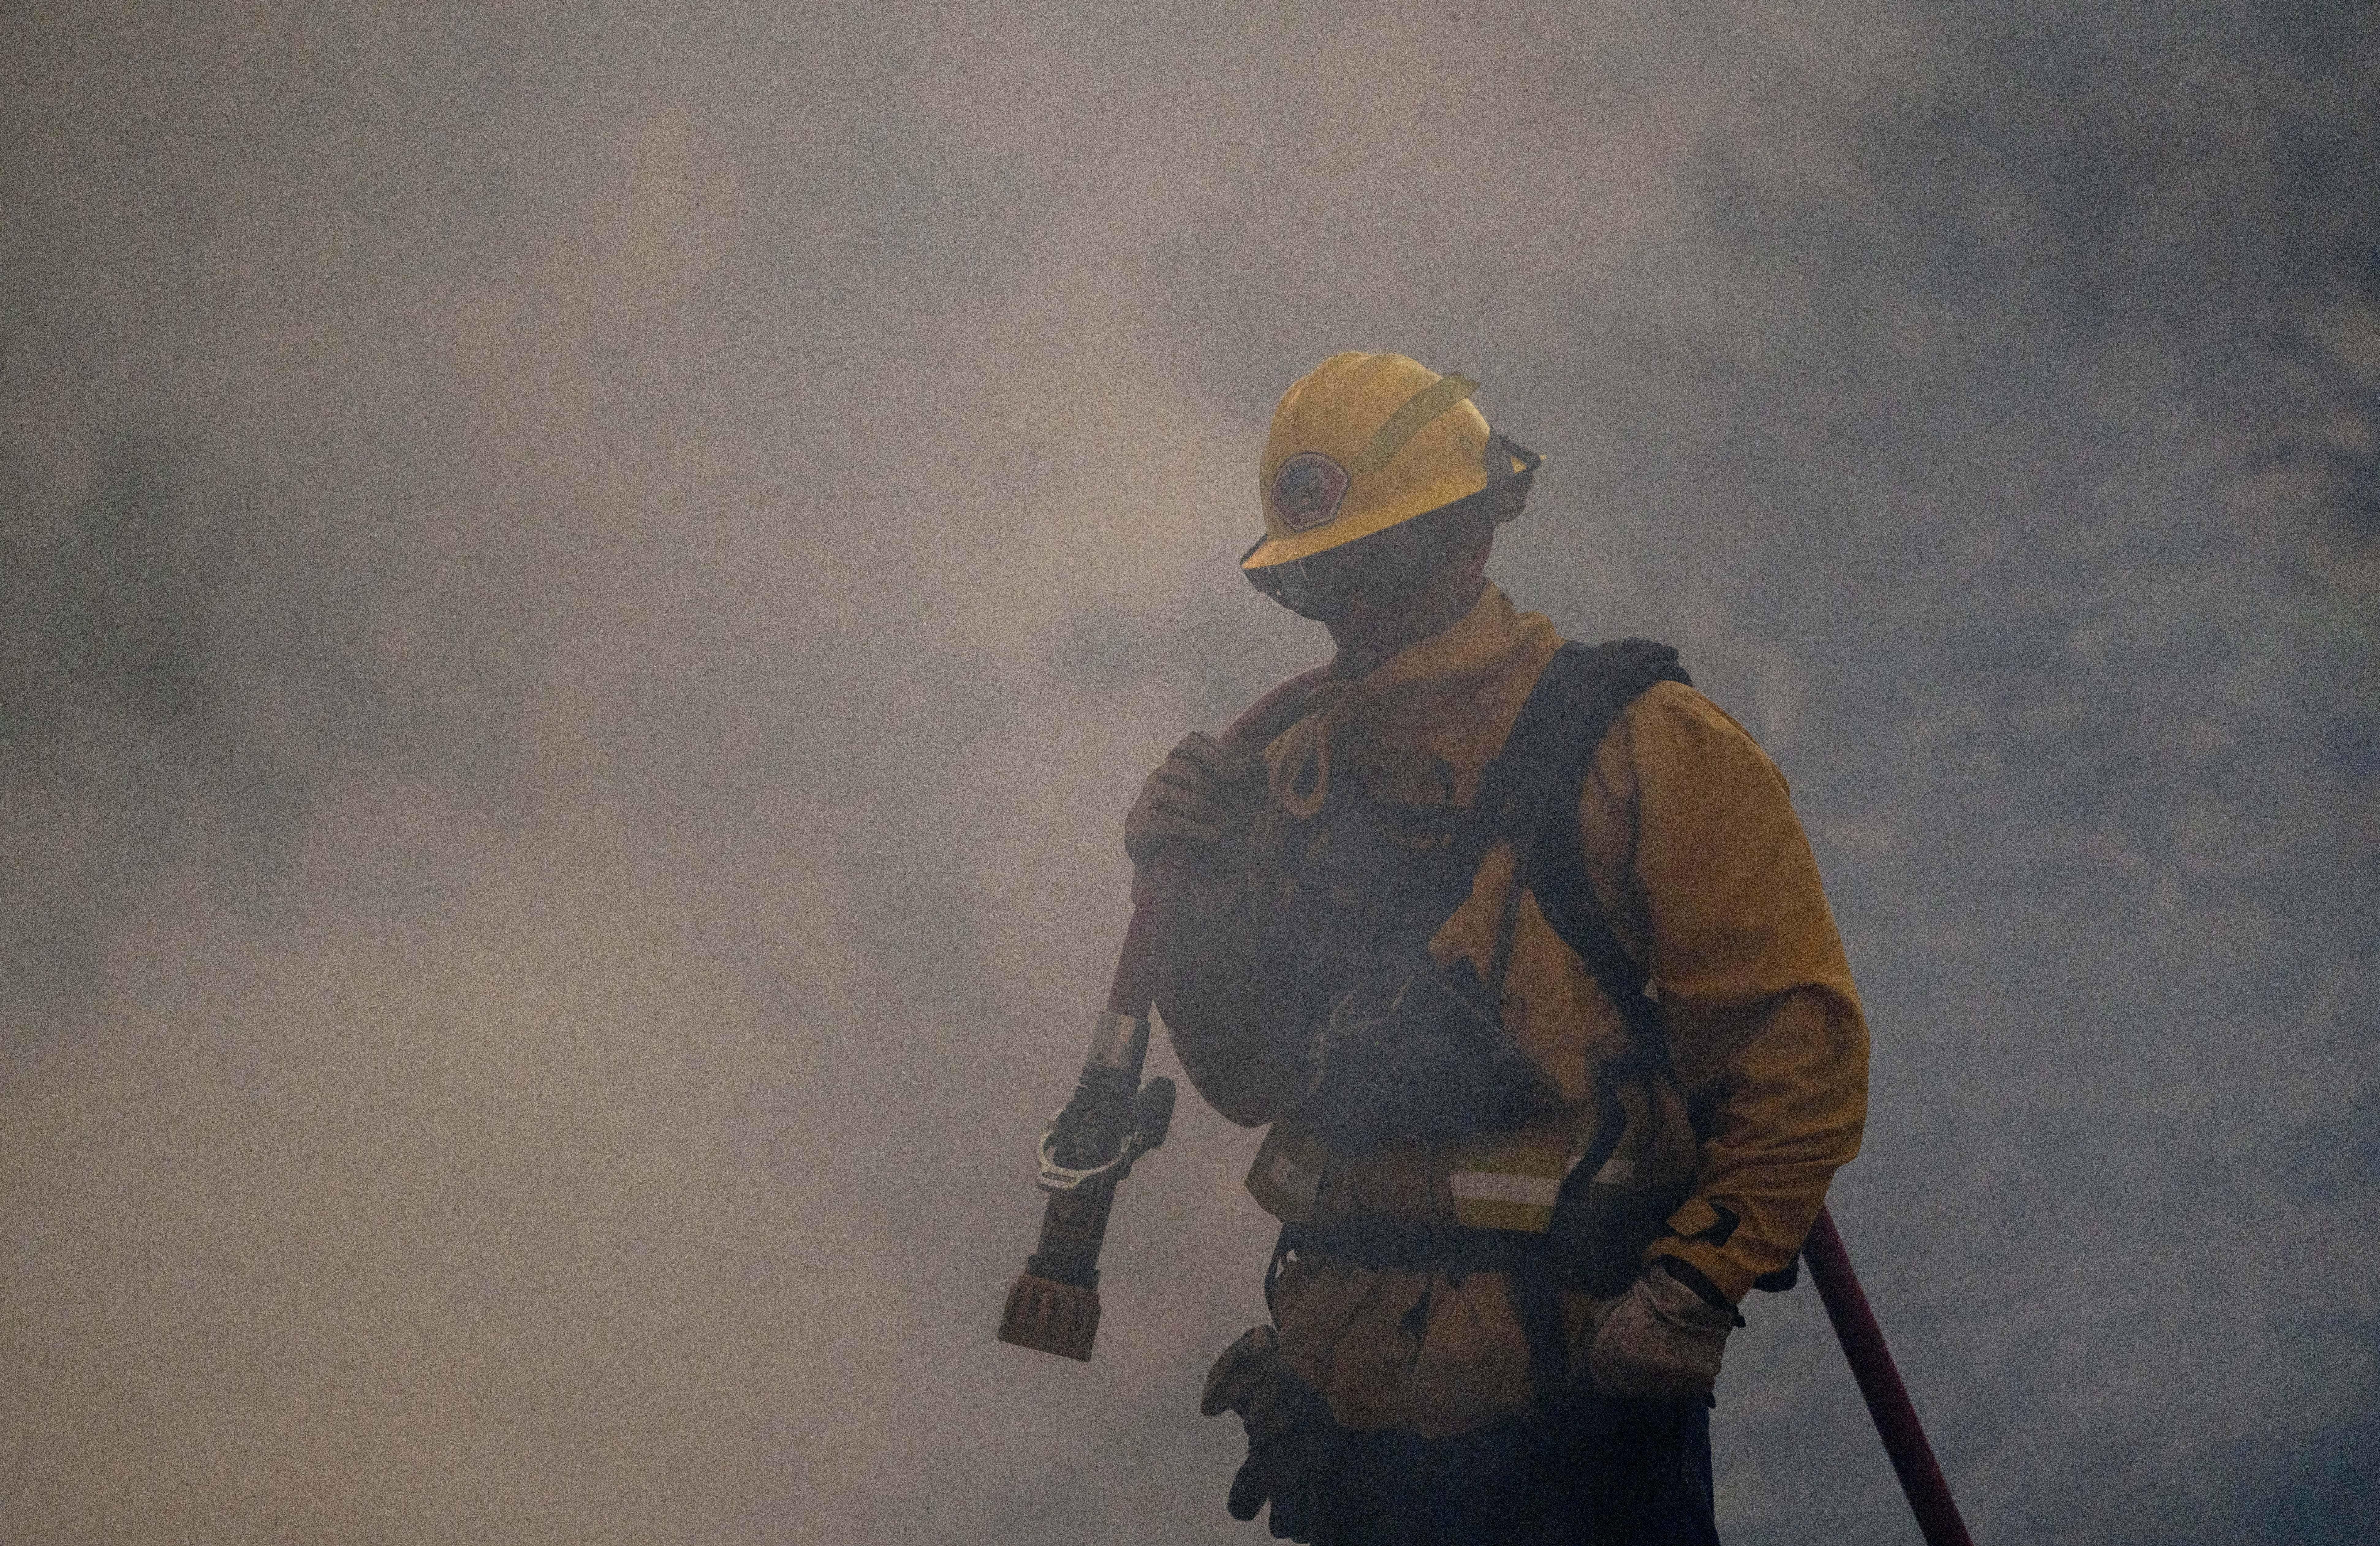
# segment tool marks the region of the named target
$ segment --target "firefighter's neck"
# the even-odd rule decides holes
[[[1347,612],[1325,624],[1338,650],[1331,674],[1350,679],[1363,676],[1405,649],[1446,631],[1468,614],[1481,593],[1493,535],[1491,530],[1455,554],[1416,590],[1390,603],[1378,605],[1359,591],[1351,596]]]

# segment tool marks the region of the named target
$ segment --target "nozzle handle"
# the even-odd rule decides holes
[[[1161,1146],[1169,1133],[1177,1097],[1176,1084],[1169,1077],[1160,1077],[1148,1081],[1139,1091],[1135,1103],[1135,1129],[1137,1151],[1144,1153]]]

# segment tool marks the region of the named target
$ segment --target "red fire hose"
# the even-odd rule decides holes
[[[1971,1539],[1828,1209],[1822,1206],[1802,1250],[1822,1301],[1927,1546],[1972,1546]]]
[[[1803,1248],[1804,1260],[1927,1546],[1972,1546],[1972,1542],[1829,1212],[1822,1206]],[[1011,1291],[1000,1333],[1002,1341],[1087,1360],[1099,1321],[1096,1262],[1119,1174],[1050,1198],[1038,1249]],[[1130,919],[1078,1102],[1093,1092],[1094,1076],[1105,1069],[1111,1085],[1124,1062],[1115,1053],[1124,1026],[1137,1026],[1143,1046],[1183,858],[1179,853],[1157,861]],[[1244,712],[1224,733],[1224,740],[1264,747],[1300,717],[1305,697],[1326,670],[1319,666],[1277,686]],[[1129,1053],[1129,1077],[1136,1083],[1140,1064],[1137,1045]]]

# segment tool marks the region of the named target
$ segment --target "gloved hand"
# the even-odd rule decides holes
[[[1598,1309],[1573,1380],[1582,1372],[1595,1390],[1614,1397],[1674,1399],[1709,1396],[1720,1366],[1724,1343],[1731,1328],[1743,1323],[1734,1310],[1700,1291],[1671,1271],[1666,1258],[1647,1265],[1627,1292]]]
[[[1249,1455],[1232,1481],[1226,1509],[1235,1520],[1249,1521],[1269,1502],[1269,1529],[1273,1538],[1303,1543],[1311,1540],[1317,1493],[1324,1479],[1324,1461],[1332,1427],[1324,1399],[1280,1358],[1275,1328],[1269,1325],[1250,1329],[1219,1357],[1208,1376],[1201,1402],[1201,1414],[1211,1417],[1229,1409],[1241,1415],[1249,1439]]]
[[[1181,845],[1208,848],[1245,834],[1263,801],[1268,770],[1261,752],[1240,743],[1224,744],[1207,733],[1196,732],[1185,736],[1147,780],[1125,822],[1125,849],[1136,867],[1146,867],[1166,846]]]

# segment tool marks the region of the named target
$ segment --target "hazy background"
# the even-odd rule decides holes
[[[1981,1542],[2362,1540],[2380,1491],[2380,20],[2342,4],[1298,6],[527,4],[101,6],[0,8],[0,1535],[13,1542],[1257,1542],[1220,1510],[1239,1436],[1194,1412],[1207,1359],[1256,1318],[1268,1228],[1237,1185],[1254,1138],[1190,1108],[1119,1204],[1099,1357],[1087,1368],[995,1345],[996,1313],[1038,1219],[1027,1148],[1073,1077],[1123,921],[1120,820],[1144,770],[1189,725],[1213,726],[1326,645],[1232,573],[1257,524],[1253,466],[1276,394],[1330,351],[1393,348],[1478,377],[1489,419],[1552,460],[1492,572],[1573,636],[1666,639],[1793,779],[1876,1027],[1875,1117],[1834,1205]],[[1913,1541],[1915,1535],[1809,1289],[1752,1303],[1719,1389],[1720,1512],[1731,1542]]]

